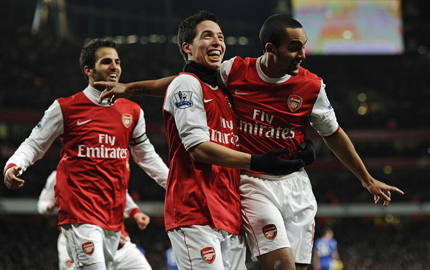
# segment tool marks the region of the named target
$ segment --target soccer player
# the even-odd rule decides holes
[[[333,237],[334,234],[332,229],[329,227],[325,227],[323,230],[323,235],[315,241],[313,256],[313,268],[316,270],[330,270],[339,269],[339,267],[334,267],[335,264],[340,265],[342,264],[340,260],[339,254],[337,248],[337,241]]]
[[[57,99],[46,111],[42,119],[29,136],[20,146],[7,162],[3,172],[5,185],[10,189],[18,189],[24,185],[24,180],[19,177],[28,167],[43,156],[57,137],[61,138],[63,149],[57,171],[55,190],[55,199],[58,209],[59,225],[62,229],[72,254],[72,258],[77,269],[108,269],[114,260],[120,238],[129,176],[129,165],[130,151],[136,163],[161,185],[165,186],[168,169],[157,153],[147,137],[143,110],[135,103],[122,98],[113,104],[109,104],[105,101],[98,105],[100,92],[93,83],[97,81],[118,82],[121,74],[121,66],[115,43],[108,39],[95,39],[85,45],[80,56],[80,65],[83,73],[89,84],[86,89],[70,97]]]
[[[178,32],[178,45],[186,63],[184,71],[171,82],[165,95],[164,110],[164,122],[169,148],[170,170],[166,189],[165,208],[165,224],[174,252],[179,269],[225,269],[238,270],[245,269],[245,245],[241,235],[242,225],[239,186],[240,169],[251,169],[272,174],[285,174],[304,166],[303,159],[287,160],[278,159],[279,155],[290,153],[288,148],[256,155],[240,152],[235,117],[226,94],[217,84],[217,70],[221,64],[225,51],[224,37],[215,15],[202,11],[184,20],[180,25]]]
[[[145,256],[140,251],[135,244],[131,242],[129,235],[123,223],[121,230],[121,236],[118,248],[111,270],[131,269],[140,270],[150,270],[152,269]],[[56,182],[56,171],[53,171],[49,176],[37,202],[37,211],[42,215],[51,215],[56,208],[54,187]],[[138,225],[139,229],[144,230],[150,222],[150,218],[146,214],[142,213],[129,194],[127,192],[126,197],[126,201],[124,214],[134,220]],[[61,229],[60,232],[57,243],[58,256],[59,260],[59,270],[65,270],[74,269],[73,262],[70,258],[67,249],[66,239]]]
[[[269,150],[288,147],[291,151],[288,158],[294,157],[306,136],[306,131],[309,124],[320,134],[327,145],[332,151],[358,178],[362,184],[374,197],[375,203],[383,202],[386,207],[391,200],[391,192],[403,193],[400,189],[386,184],[375,179],[370,175],[347,135],[339,125],[332,107],[328,99],[322,79],[300,66],[305,57],[306,32],[300,23],[286,15],[273,15],[266,20],[260,31],[260,39],[264,53],[261,57],[243,59],[236,57],[224,62],[219,68],[220,84],[225,86],[233,97],[236,115],[239,119],[238,126],[242,152],[253,154],[259,154]],[[258,259],[264,270],[281,269],[306,269],[310,263],[313,244],[314,220],[317,208],[310,181],[304,169],[300,169],[292,173],[279,176],[263,174],[252,169],[242,170],[240,190],[245,231],[252,255]],[[108,97],[111,102],[113,96],[128,96],[135,93],[156,95],[172,77],[156,81],[141,82],[115,87],[115,84],[106,84],[108,89],[101,97]]]

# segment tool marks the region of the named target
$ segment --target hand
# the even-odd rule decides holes
[[[281,155],[285,155],[290,153],[290,149],[288,148],[283,149],[273,150],[261,155],[253,154],[251,156],[251,163],[250,170],[262,172],[274,175],[284,175],[292,173],[297,171],[306,165],[305,164],[302,159],[288,160],[280,159],[279,156]]]
[[[141,212],[139,212],[134,215],[134,219],[136,222],[140,230],[144,230],[150,222],[150,217],[147,215]]]
[[[5,184],[9,189],[14,190],[21,188],[24,184],[25,181],[17,177],[21,171],[22,169],[23,168],[16,166],[12,166],[14,167],[10,167],[6,172],[4,178],[4,182]]]
[[[122,233],[120,236],[119,245],[118,243],[118,248],[117,248],[118,250],[122,248],[125,244],[127,241],[126,235],[125,237]]]
[[[56,202],[55,199],[48,205],[47,210],[51,213],[55,210],[56,206]]]
[[[111,105],[112,104],[119,98],[127,98],[132,96],[132,94],[127,91],[127,85],[119,83],[100,81],[94,83],[95,86],[105,87],[106,88],[101,94],[99,98],[98,103],[101,104],[103,99],[107,98],[107,102]]]
[[[300,144],[299,149],[299,153],[295,154],[292,158],[292,160],[298,159],[302,159],[304,161],[305,165],[306,166],[307,166],[313,163],[316,159],[316,155],[313,143],[310,139],[304,139],[304,141]]]
[[[391,191],[404,195],[404,192],[396,187],[392,186],[390,186],[384,183],[372,178],[372,180],[369,185],[364,185],[365,189],[366,187],[370,193],[374,195],[374,200],[376,205],[377,203],[383,202],[384,207],[388,206],[388,205],[391,200]]]

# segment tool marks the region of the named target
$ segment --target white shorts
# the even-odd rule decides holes
[[[187,270],[191,269],[196,270],[246,270],[245,262],[246,256],[246,249],[245,242],[242,236],[231,234],[225,231],[212,228],[209,226],[201,226],[193,225],[182,227],[168,231],[168,235],[170,239],[179,270]]]
[[[58,239],[57,243],[57,247],[59,263],[59,270],[67,270],[76,269],[73,267],[73,263],[70,257],[68,252],[67,247],[66,239],[63,233],[63,230],[61,230]]]
[[[87,224],[67,224],[62,226],[62,230],[67,240],[67,244],[70,258],[72,259],[76,267],[87,266],[97,263],[104,262],[108,270],[114,260],[118,247],[120,236],[120,231],[116,232],[103,229],[99,226]]]
[[[252,256],[255,257],[283,248],[288,247],[292,249],[294,257],[296,263],[307,264],[311,263],[314,232],[315,218],[317,207],[316,201],[309,178],[304,169],[285,176],[274,176],[250,174],[241,174],[240,188],[242,208],[242,212],[247,240]]]
[[[110,269],[111,270],[150,270],[152,269],[149,263],[143,253],[139,250],[135,244],[131,242],[129,237],[127,237],[127,241],[123,247],[117,251],[114,262]]]

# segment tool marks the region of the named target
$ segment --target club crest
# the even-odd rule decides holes
[[[274,224],[271,224],[264,226],[263,229],[262,229],[265,236],[267,238],[272,240],[276,238],[277,234],[277,229],[275,225]]]
[[[94,251],[95,247],[93,242],[86,242],[82,244],[82,247],[85,253],[89,254],[87,255],[92,255]]]
[[[300,96],[296,95],[290,95],[288,99],[288,108],[289,108],[291,112],[295,112],[301,107],[303,100]]]
[[[131,126],[133,118],[131,114],[125,113],[127,114],[123,114],[122,117],[122,122],[126,128],[129,128]]]
[[[192,93],[191,91],[179,91],[179,92],[174,94],[175,101],[174,103],[176,107],[181,109],[188,108],[193,106],[193,102],[191,101]]]
[[[212,264],[215,259],[216,255],[215,251],[213,247],[206,247],[201,250],[201,255],[203,259],[204,260],[209,263]]]

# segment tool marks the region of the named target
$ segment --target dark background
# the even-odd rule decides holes
[[[155,79],[180,72],[184,63],[176,44],[171,42],[177,31],[180,21],[202,9],[215,13],[219,18],[225,37],[248,37],[248,45],[227,45],[225,60],[237,55],[243,57],[259,57],[262,52],[258,39],[259,28],[268,16],[279,12],[292,13],[289,1],[258,1],[254,0],[224,1],[131,1],[69,0],[63,10],[61,1],[0,0],[2,21],[0,51],[0,160],[3,165],[42,117],[43,113],[56,98],[69,96],[84,89],[87,84],[79,68],[79,53],[86,39],[111,36],[121,43],[118,51],[122,61],[123,72],[121,82]],[[350,136],[358,152],[374,177],[402,189],[406,195],[394,195],[393,200],[400,203],[424,205],[430,201],[429,183],[430,115],[429,107],[430,87],[430,17],[425,15],[427,1],[409,0],[402,3],[403,30],[405,51],[402,55],[308,55],[302,66],[321,77],[327,85],[326,89],[341,126]],[[429,269],[430,242],[426,228],[430,219],[426,213],[410,215],[404,213],[388,223],[384,217],[370,215],[366,217],[318,217],[316,235],[319,236],[320,228],[327,224],[333,226],[339,245],[339,251],[347,269]],[[54,269],[56,265],[56,217],[23,216],[2,214],[0,207],[0,269]],[[343,166],[310,127],[309,132],[317,150],[317,161],[307,168],[319,204],[338,206],[373,202],[373,198],[352,173]],[[38,198],[48,176],[56,167],[62,144],[57,140],[44,158],[28,169],[23,176],[27,183],[20,190],[11,191],[0,184],[0,198]],[[153,217],[151,225],[142,233],[128,220],[127,225],[133,241],[146,249],[148,259],[155,269],[164,269],[164,251],[169,244],[164,231],[162,217]],[[162,121],[162,99],[138,96],[131,98],[141,105],[145,113],[148,137],[166,162],[168,151]],[[129,190],[137,202],[164,201],[164,191],[133,163]],[[32,31],[33,20],[38,3],[45,8],[46,19],[41,21],[38,29]],[[131,44],[126,40],[131,35],[137,35],[138,42]],[[356,112],[361,106],[368,109],[363,116]],[[361,102],[357,97],[363,92],[368,98]],[[250,264],[250,269],[258,269],[256,264]],[[62,24],[61,18],[67,18],[67,24]],[[281,10],[282,3],[287,5]]]

